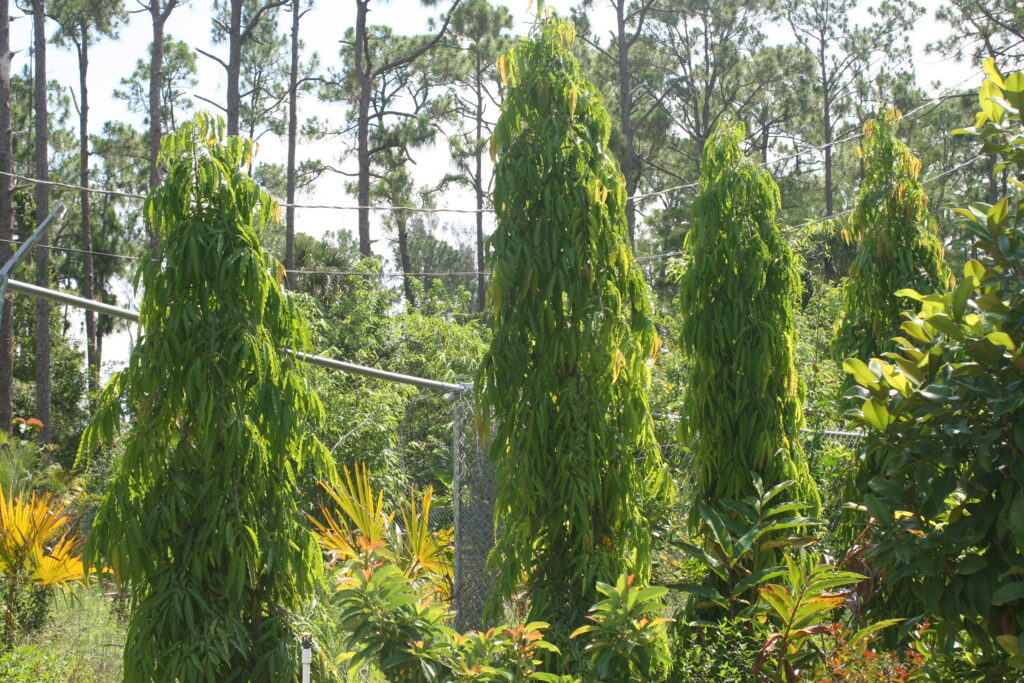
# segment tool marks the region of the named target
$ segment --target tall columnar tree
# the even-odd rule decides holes
[[[833,342],[833,350],[839,362],[849,357],[870,358],[892,349],[891,338],[899,334],[904,304],[895,293],[904,287],[926,292],[943,291],[950,275],[943,262],[943,248],[936,235],[936,225],[927,208],[927,197],[919,178],[921,163],[896,135],[900,114],[890,109],[878,120],[867,122],[860,150],[864,165],[864,175],[855,209],[846,234],[858,244],[859,250],[843,289],[843,308]]]
[[[103,391],[96,417],[82,438],[80,454],[111,441],[131,405],[133,422],[117,472],[99,510],[88,549],[95,562],[105,558],[130,589],[132,614],[124,651],[125,677],[129,680],[291,680],[289,615],[317,585],[323,561],[311,534],[304,529],[298,480],[301,473],[329,474],[329,454],[308,430],[309,420],[322,417],[322,407],[287,348],[304,348],[308,342],[308,327],[280,287],[278,264],[259,248],[258,233],[278,210],[271,197],[239,170],[247,164],[253,145],[237,138],[224,138],[224,123],[202,115],[165,138],[161,152],[167,180],[147,198],[145,213],[158,232],[160,250],[143,261],[140,319],[143,332],[126,370],[115,376]]]
[[[805,503],[817,504],[819,497],[808,471],[800,443],[803,389],[795,368],[795,313],[801,282],[794,255],[783,239],[776,216],[780,203],[779,190],[769,172],[740,150],[746,132],[741,124],[725,121],[707,141],[689,232],[685,241],[686,259],[680,274],[681,343],[692,362],[689,386],[682,403],[681,438],[691,443],[697,502],[713,505],[721,498],[739,499],[754,494],[753,475],[760,477],[766,489],[786,480],[795,480],[797,494]]]
[[[572,24],[552,19],[500,59],[499,67],[509,87],[491,146],[497,156],[494,196],[498,227],[492,238],[492,281],[488,295],[495,336],[477,377],[478,407],[486,434],[491,418],[496,422],[490,456],[496,467],[496,523],[502,532],[491,560],[501,572],[496,597],[508,597],[518,590],[525,575],[531,601],[531,617],[556,624],[556,632],[578,622],[595,598],[595,580],[608,581],[627,570],[645,581],[650,572],[649,506],[662,490],[661,463],[647,397],[651,363],[661,344],[651,317],[649,292],[630,250],[625,213],[626,199],[622,173],[608,150],[611,122],[599,92],[582,76],[570,48],[576,34]]]

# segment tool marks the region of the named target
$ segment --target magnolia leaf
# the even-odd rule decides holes
[[[1024,581],[1015,581],[1001,586],[993,593],[991,603],[997,606],[1006,604],[1024,598]]]
[[[878,378],[863,361],[855,358],[850,358],[843,361],[843,368],[847,373],[851,374],[858,383],[865,386],[874,387],[878,385]]]

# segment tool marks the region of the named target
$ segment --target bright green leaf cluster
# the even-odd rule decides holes
[[[794,479],[796,497],[817,507],[820,499],[800,447],[804,391],[795,368],[795,310],[801,282],[794,256],[781,236],[777,215],[780,191],[768,172],[740,151],[745,132],[741,124],[725,123],[708,139],[702,162],[698,193],[693,205],[692,227],[686,238],[680,282],[679,306],[683,316],[680,342],[693,363],[683,401],[680,437],[692,444],[695,500],[715,507],[721,498],[741,499],[753,493],[752,475],[757,475],[767,488]]]
[[[1024,667],[1024,424],[1024,214],[1019,181],[1012,178],[1017,193],[992,205],[979,203],[957,210],[979,256],[965,265],[963,279],[948,291],[924,295],[909,288],[899,293],[920,303],[916,311],[907,312],[893,351],[865,363],[850,361],[848,368],[858,382],[859,407],[851,414],[872,430],[865,454],[879,465],[863,503],[878,532],[869,556],[877,568],[886,572],[886,592],[879,611],[897,607],[938,617],[937,630],[947,648],[979,649],[989,661],[971,663],[999,677],[1009,666]],[[1001,155],[996,171],[1024,169],[1024,122],[1019,105],[1024,104],[1024,73],[1003,78],[990,60],[975,127],[962,131],[982,138],[984,152]]]
[[[300,475],[327,475],[333,472],[325,449],[307,430],[322,414],[321,407],[289,349],[305,349],[308,336],[306,325],[280,287],[282,268],[261,249],[257,234],[278,207],[243,171],[252,152],[252,142],[224,137],[223,122],[202,114],[162,141],[162,159],[167,168],[165,182],[151,193],[145,205],[147,219],[159,236],[159,247],[142,262],[141,335],[125,371],[114,376],[101,395],[96,416],[81,440],[80,458],[111,441],[130,410],[134,423],[125,438],[125,451],[97,515],[88,550],[93,564],[105,558],[131,592],[131,615],[124,652],[126,681],[287,680],[293,670],[294,647],[288,619],[322,579],[322,557],[312,534],[305,528],[298,485]]]
[[[661,599],[669,592],[664,586],[633,587],[632,578],[623,575],[612,585],[598,582],[597,591],[606,597],[591,606],[589,619],[595,623],[578,627],[570,637],[587,636],[588,643],[583,650],[590,655],[591,672],[588,680],[621,682],[658,680],[672,667],[663,625],[673,620],[659,615],[666,611]]]
[[[784,574],[789,584],[769,584],[759,589],[760,596],[769,608],[767,613],[780,628],[766,638],[752,673],[761,681],[760,672],[767,667],[768,679],[774,683],[798,681],[797,671],[806,671],[808,665],[821,656],[820,640],[826,636],[835,636],[837,630],[832,627],[834,613],[850,599],[852,586],[864,580],[865,576],[852,572],[842,571],[833,565],[817,563],[805,567],[803,560],[811,558],[792,558],[787,556]],[[849,640],[849,645],[855,648],[864,644],[871,635],[905,620],[897,618],[872,623],[858,630]]]
[[[488,296],[495,336],[478,374],[478,406],[483,434],[492,433],[488,416],[493,413],[492,457],[498,490],[495,521],[501,533],[491,559],[501,571],[497,599],[508,598],[520,588],[524,574],[531,599],[531,619],[550,621],[563,639],[595,598],[594,582],[634,572],[642,584],[650,576],[650,524],[644,513],[662,488],[662,467],[647,398],[651,362],[661,345],[652,318],[647,285],[633,258],[627,236],[624,180],[608,148],[611,124],[601,96],[583,76],[570,48],[575,36],[573,24],[555,19],[540,26],[534,39],[522,41],[498,63],[509,88],[491,145],[497,160],[494,195],[498,226],[491,240],[493,273]]]
[[[699,502],[694,506],[705,531],[702,548],[682,540],[674,543],[700,562],[717,580],[717,587],[690,583],[674,583],[670,587],[688,592],[698,598],[695,610],[719,609],[731,617],[752,618],[759,607],[755,588],[785,572],[783,566],[769,566],[777,557],[776,549],[799,548],[812,544],[815,538],[798,533],[820,523],[817,519],[795,514],[811,506],[795,501],[776,501],[777,497],[796,483],[792,481],[783,482],[765,491],[760,481],[754,478],[756,494],[739,501],[726,498],[718,499],[716,509]]]

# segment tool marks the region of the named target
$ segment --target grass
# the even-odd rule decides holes
[[[0,681],[7,683],[105,683],[122,680],[122,648],[124,640],[124,628],[110,611],[110,603],[102,597],[98,586],[76,588],[70,593],[57,595],[48,619],[41,629],[20,636],[13,650],[0,654]]]

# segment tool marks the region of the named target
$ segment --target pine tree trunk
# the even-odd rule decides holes
[[[295,211],[294,206],[296,191],[296,170],[298,77],[299,63],[299,33],[301,10],[301,0],[292,0],[291,59],[290,69],[287,168],[287,189],[285,267],[287,272],[287,285],[290,290],[295,290],[296,285],[295,264],[294,246],[295,226]]]
[[[486,279],[484,273],[485,266],[484,261],[485,247],[483,206],[484,208],[483,151],[481,145],[483,138],[483,103],[482,80],[483,74],[480,53],[476,53],[475,85],[476,107],[476,142],[474,186],[476,197],[476,254],[477,284],[475,306],[477,312],[483,311],[486,294]]]
[[[226,111],[227,123],[227,135],[232,136],[238,136],[240,128],[240,104],[239,83],[240,79],[242,30],[241,26],[242,6],[242,0],[231,0],[231,7],[229,23],[229,50],[227,76]]]
[[[824,186],[825,216],[833,216],[833,156],[832,151],[833,131],[830,84],[827,76],[823,42],[821,48],[822,52],[820,56],[821,72],[823,91],[823,127],[824,155]]]
[[[152,50],[150,67],[149,100],[149,189],[156,187],[160,181],[157,162],[162,134],[161,125],[161,95],[163,71],[164,39],[164,21],[159,0],[153,0],[149,6],[152,22]],[[151,234],[150,238],[151,246],[156,236]]]
[[[403,275],[403,285],[404,293],[407,303],[411,306],[415,306],[416,301],[411,279],[412,265],[409,250],[407,225],[409,213],[403,211],[395,212],[395,221],[397,229],[399,246],[399,253]]]
[[[88,61],[89,39],[87,26],[81,25],[79,48],[80,96],[79,126],[80,130],[80,184],[84,189],[80,193],[81,215],[81,231],[83,250],[83,271],[82,296],[90,300],[94,298],[94,279],[93,240],[91,225],[91,209],[89,188],[89,154],[88,121],[89,105],[87,80],[89,60]],[[96,314],[88,309],[85,313],[88,380],[88,391],[91,398],[99,390],[99,360],[96,343]]]
[[[372,82],[370,76],[370,65],[366,62],[368,37],[366,27],[369,0],[356,0],[357,12],[354,47],[355,53],[355,73],[358,91],[357,130],[357,162],[358,166],[357,191],[359,251],[363,257],[372,257],[369,222],[370,186],[369,117],[370,102],[372,91]]]
[[[0,0],[0,172],[13,173],[12,146],[12,125],[10,69],[11,65],[9,0]],[[2,300],[3,309],[0,327],[0,429],[10,432],[12,421],[13,362],[13,306],[9,295]],[[0,260],[6,263],[13,255],[14,220],[13,211],[13,180],[8,176],[0,175]]]
[[[634,167],[634,133],[631,119],[632,109],[631,79],[626,30],[626,15],[627,9],[625,0],[618,0],[616,4],[618,76],[620,123],[625,145],[620,161],[622,171],[625,181],[627,200],[625,210],[628,228],[628,235],[631,247],[635,245],[636,214],[633,196],[637,186]]]
[[[46,57],[45,10],[44,0],[33,0],[34,50],[35,54],[34,79],[35,177],[40,180],[48,182],[48,123]],[[43,442],[51,442],[53,434],[52,425],[51,346],[49,331],[50,304],[46,299],[36,298],[36,416],[43,424],[40,436]],[[37,285],[48,288],[50,283],[50,264],[48,244],[48,229],[39,238],[35,252]],[[49,214],[49,185],[38,182],[35,186],[35,215],[37,223],[42,223]]]

